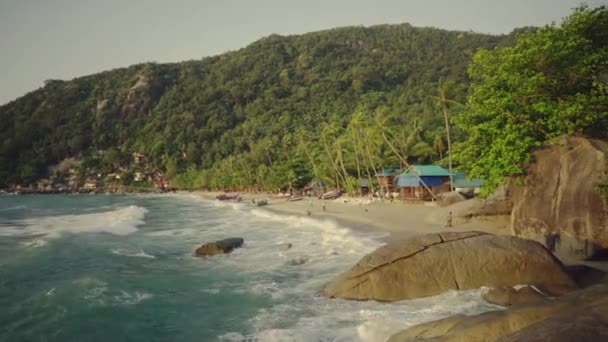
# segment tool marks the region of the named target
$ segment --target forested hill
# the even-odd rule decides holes
[[[313,162],[324,152],[319,136],[331,126],[335,131],[344,130],[355,112],[371,113],[381,107],[392,126],[414,140],[411,146],[418,145],[406,157],[422,161],[438,160],[444,152],[442,117],[433,99],[440,79],[451,79],[454,83],[452,100],[464,101],[467,88],[467,68],[475,51],[515,43],[514,35],[498,36],[415,27],[403,24],[369,27],[349,27],[288,37],[273,35],[259,40],[240,50],[198,60],[172,64],[147,63],[78,78],[68,81],[48,80],[43,87],[0,107],[0,185],[17,182],[27,183],[47,176],[48,168],[66,158],[76,158],[84,161],[83,167],[90,172],[109,171],[136,152],[145,155],[149,169],[168,170],[173,174],[186,168],[213,169],[228,160],[242,170],[280,166],[288,160],[294,165],[293,157]],[[308,159],[298,149],[304,139],[308,145]]]

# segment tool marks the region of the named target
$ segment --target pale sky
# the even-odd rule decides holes
[[[337,27],[394,23],[409,23],[415,26],[431,26],[445,29],[495,33],[507,33],[520,26],[539,26],[559,21],[585,0],[301,0],[297,1],[289,0],[0,0],[0,105],[41,87],[45,79],[69,79],[110,69],[148,61],[173,62],[201,58],[237,49],[270,34],[298,34]],[[591,5],[608,4],[608,0],[586,0]]]

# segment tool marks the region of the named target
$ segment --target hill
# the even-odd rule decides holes
[[[269,36],[239,50],[199,60],[168,64],[145,63],[70,80],[48,80],[43,87],[0,107],[0,184],[29,183],[49,175],[49,168],[68,158],[80,159],[80,175],[114,172],[133,172],[131,159],[134,152],[145,156],[145,172],[165,171],[171,178],[187,169],[218,170],[229,178],[217,181],[217,186],[243,184],[243,179],[232,179],[239,174],[253,182],[254,173],[270,179],[268,185],[284,185],[292,180],[272,179],[270,169],[297,179],[310,178],[312,173],[317,177],[341,182],[331,171],[336,165],[335,144],[359,111],[359,120],[375,120],[370,113],[382,112],[386,122],[405,140],[410,137],[410,150],[405,156],[410,160],[427,161],[439,159],[444,154],[445,146],[442,118],[433,99],[441,78],[453,81],[451,99],[465,101],[468,85],[467,68],[475,51],[513,44],[515,35],[498,36],[415,27],[403,24],[369,27],[349,27],[294,36]],[[368,164],[377,167],[398,165],[398,159],[383,152],[389,148],[380,141],[372,152]],[[341,166],[354,172],[355,160]],[[128,175],[121,182],[130,182]]]

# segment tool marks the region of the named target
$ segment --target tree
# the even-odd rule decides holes
[[[450,129],[449,108],[455,105],[460,105],[452,99],[455,83],[453,80],[449,80],[441,79],[437,91],[437,96],[434,97],[438,106],[443,114],[444,120],[447,144],[447,148],[448,164],[450,176],[450,191],[453,190],[453,179],[452,156]]]
[[[174,158],[170,157],[171,158],[168,158],[165,166],[166,170],[165,175],[168,180],[174,179],[178,172],[178,169],[177,164]]]
[[[606,137],[608,124],[608,9],[603,6],[595,8],[579,7],[560,26],[549,25],[535,32],[521,34],[514,47],[491,50],[482,50],[475,54],[469,73],[472,80],[472,93],[468,99],[466,112],[458,116],[457,122],[468,134],[466,141],[458,145],[457,158],[463,168],[470,176],[485,178],[484,194],[490,193],[509,176],[523,175],[525,163],[530,160],[532,151],[552,138],[564,134],[584,134]]]

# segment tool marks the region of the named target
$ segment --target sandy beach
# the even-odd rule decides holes
[[[380,233],[389,233],[386,238],[402,238],[420,234],[445,231],[467,231],[474,230],[487,232],[495,234],[509,234],[506,223],[495,220],[489,220],[469,222],[453,222],[452,227],[447,227],[447,220],[449,209],[438,207],[431,202],[417,203],[411,203],[399,201],[390,201],[370,200],[366,198],[359,198],[343,197],[333,200],[321,200],[314,197],[304,197],[302,201],[289,202],[286,197],[280,197],[264,194],[242,193],[243,203],[250,203],[254,200],[267,199],[269,204],[259,208],[278,214],[308,216],[315,219],[334,221],[342,226],[354,229]],[[206,199],[214,199],[220,192],[195,192]]]

